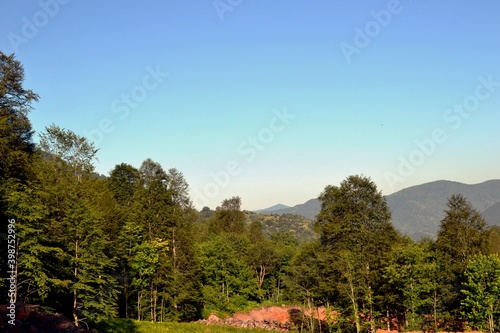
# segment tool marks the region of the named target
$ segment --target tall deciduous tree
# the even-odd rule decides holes
[[[464,298],[461,303],[462,307],[462,315],[467,319],[469,324],[473,329],[482,330],[487,330],[491,333],[500,328],[500,257],[497,255],[479,255],[470,261],[465,271],[466,282],[462,291]]]
[[[390,256],[390,260],[385,268],[385,275],[392,290],[396,291],[399,297],[398,303],[403,305],[404,311],[405,330],[416,330],[421,328],[420,321],[418,316],[425,307],[429,307],[433,304],[432,299],[433,292],[436,288],[434,281],[434,277],[437,273],[437,265],[434,260],[434,256],[428,245],[424,243],[416,243],[408,238],[405,243],[398,246],[393,249]]]
[[[132,203],[133,196],[137,188],[140,178],[139,174],[139,170],[134,167],[130,165],[125,163],[120,164],[115,166],[115,168],[110,172],[110,176],[108,180],[110,189],[111,189],[117,202],[121,205],[127,207]]]
[[[68,267],[63,275],[71,279],[70,290],[72,294],[72,314],[76,325],[83,321],[89,320],[96,321],[108,316],[116,315],[117,282],[112,272],[115,266],[115,262],[107,251],[110,247],[105,228],[110,225],[94,199],[103,188],[97,187],[98,180],[92,178],[93,164],[97,150],[92,143],[70,131],[51,125],[41,136],[40,146],[51,156],[50,168],[46,168],[47,173],[45,178],[54,180],[46,183],[51,190],[53,200],[49,223],[54,230],[53,237],[61,247],[64,252],[63,258],[69,262]]]
[[[322,204],[320,213],[318,214],[316,226],[320,233],[320,240],[324,250],[331,254],[332,264],[339,265],[339,273],[348,284],[352,291],[349,296],[353,314],[356,318],[358,309],[364,313],[364,317],[374,331],[374,308],[377,290],[382,280],[380,275],[381,269],[393,242],[400,237],[390,222],[391,214],[385,200],[373,181],[365,176],[350,176],[341,183],[340,187],[332,186],[327,186],[319,198]],[[348,258],[335,263],[336,253],[348,254],[336,258]],[[356,302],[352,302],[352,297],[357,298]]]
[[[229,199],[224,199],[220,207],[217,207],[215,214],[210,223],[210,231],[214,233],[237,233],[242,234],[245,230],[244,218],[244,214],[241,210],[241,198],[237,196]]]

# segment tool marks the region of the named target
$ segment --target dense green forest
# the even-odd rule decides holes
[[[0,53],[0,158],[1,272],[0,289],[3,303],[10,302],[9,265],[15,262],[17,272],[16,301],[40,305],[44,310],[63,313],[79,324],[91,324],[113,317],[131,318],[144,321],[185,321],[199,319],[213,313],[221,315],[269,304],[303,304],[327,307],[342,314],[335,324],[337,329],[360,332],[382,327],[403,330],[450,330],[475,329],[492,332],[500,329],[500,229],[489,226],[464,196],[456,195],[450,197],[437,237],[416,242],[398,232],[391,223],[391,214],[382,195],[370,178],[356,175],[347,177],[339,186],[327,185],[319,197],[323,205],[314,225],[315,234],[311,234],[307,221],[288,216],[272,216],[264,219],[256,214],[242,211],[240,197],[227,198],[214,211],[206,207],[199,211],[194,209],[189,196],[189,186],[180,170],[163,166],[149,158],[138,167],[119,162],[105,179],[95,176],[94,165],[98,152],[93,143],[69,130],[53,124],[40,134],[40,144],[34,144],[32,127],[28,116],[39,96],[23,86],[24,69],[15,56]],[[9,258],[8,243],[10,234],[15,234],[15,253]],[[291,230],[281,228],[288,222]]]

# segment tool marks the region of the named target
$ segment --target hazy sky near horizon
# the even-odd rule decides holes
[[[293,0],[113,1],[39,0],[41,1],[0,1],[0,50],[7,54],[14,53],[25,69],[25,86],[41,95],[30,116],[35,131],[40,132],[53,123],[90,138],[99,149],[96,171],[107,176],[115,165],[123,162],[139,167],[147,157],[159,162],[165,169],[178,168],[190,184],[193,201],[197,208],[208,206],[214,209],[225,198],[240,195],[245,209],[260,209],[279,203],[294,205],[315,197],[329,184],[337,185],[350,174],[369,175],[385,195],[409,186],[441,179],[472,183],[500,177],[500,36],[500,4],[497,0],[473,1],[392,0],[388,1],[335,0],[297,1]]]

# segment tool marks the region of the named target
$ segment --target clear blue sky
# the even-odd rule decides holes
[[[385,195],[416,184],[442,179],[473,183],[500,177],[500,36],[500,4],[497,0],[467,1],[403,0],[399,1],[333,0],[302,1],[288,0],[235,0],[95,1],[42,0],[40,1],[0,1],[0,49],[5,53],[14,53],[24,66],[26,74],[25,86],[41,96],[30,118],[37,133],[52,123],[89,137],[100,148],[96,170],[105,175],[117,164],[125,162],[137,167],[148,157],[162,164],[165,169],[176,168],[184,174],[190,185],[195,205],[215,208],[225,198],[240,195],[245,209],[259,209],[279,203],[294,205],[315,197],[329,184],[337,185],[350,174],[363,174],[371,177]]]

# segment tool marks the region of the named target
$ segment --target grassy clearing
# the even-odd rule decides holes
[[[98,325],[97,329],[106,333],[166,333],[164,332],[179,333],[269,333],[270,331],[259,329],[248,329],[225,326],[213,325],[208,325],[196,323],[163,323],[141,322],[133,320],[117,319],[111,319]]]

